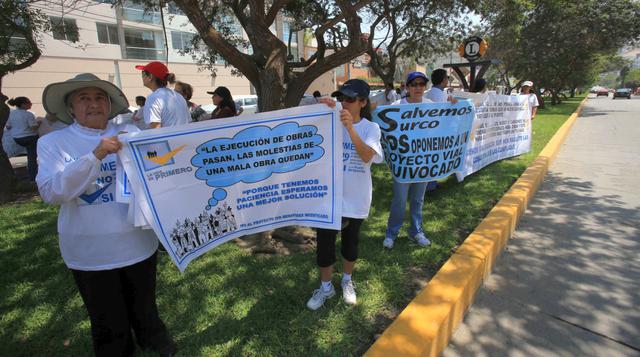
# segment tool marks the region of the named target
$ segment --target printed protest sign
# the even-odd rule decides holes
[[[340,230],[342,186],[342,126],[335,111],[324,105],[313,105],[285,110],[209,121],[122,135],[123,149],[119,154],[124,168],[130,180],[134,200],[179,269],[184,270],[189,262],[216,246],[234,238],[290,225],[299,225]]]
[[[459,180],[473,173],[494,162],[529,152],[531,148],[531,113],[527,97],[519,95],[511,96],[492,93],[488,94],[481,94],[461,92],[457,92],[453,95],[458,98],[468,98],[473,100],[476,105],[476,114],[471,135],[464,166],[464,172],[457,176]]]
[[[382,134],[382,142],[385,153],[385,159],[395,179],[400,183],[413,182],[427,182],[446,177],[456,172],[461,172],[464,167],[465,152],[474,115],[474,108],[471,102],[466,100],[462,100],[455,104],[447,103],[430,103],[382,106],[377,108],[373,115],[374,121],[379,124]]]

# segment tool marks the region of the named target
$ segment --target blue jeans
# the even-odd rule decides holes
[[[422,210],[427,183],[399,183],[394,180],[392,189],[393,195],[386,233],[386,237],[390,238],[395,240],[402,225],[405,213],[407,200],[409,200],[410,208],[410,225],[408,231],[409,236],[412,237],[419,233],[423,233],[422,222]]]

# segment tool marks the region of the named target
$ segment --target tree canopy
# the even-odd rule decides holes
[[[533,80],[538,89],[543,88],[550,91],[554,102],[558,100],[557,94],[562,90],[585,86],[593,82],[599,65],[598,56],[612,54],[628,42],[640,38],[640,4],[632,0],[622,0],[600,1],[590,0],[575,2],[555,0],[490,0],[485,3],[483,10],[491,26],[488,33],[492,47],[491,54],[504,62],[502,69],[504,77],[514,76],[521,80]]]
[[[358,11],[372,1],[324,0],[317,1],[307,0],[275,0],[271,1],[257,0],[174,0],[175,5],[185,14],[198,33],[194,43],[203,45],[199,61],[210,68],[217,59],[222,58],[250,81],[258,93],[259,111],[272,110],[297,105],[304,92],[313,81],[330,70],[364,53],[366,49],[366,43],[361,34]],[[307,58],[297,58],[290,55],[290,37],[284,41],[271,31],[280,15],[290,26],[289,32],[305,30],[317,43],[316,52]],[[246,32],[246,40],[233,28],[237,24]],[[146,6],[153,6],[157,4],[154,0],[144,0]]]
[[[473,2],[454,0],[438,1],[400,0],[375,0],[367,8],[367,14],[370,24],[367,51],[371,59],[370,66],[377,75],[386,83],[392,83],[399,59],[423,59],[452,50],[454,43],[458,43],[464,36],[473,31],[469,18],[465,16]]]

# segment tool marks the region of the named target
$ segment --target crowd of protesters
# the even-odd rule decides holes
[[[43,104],[48,116],[40,122],[30,110],[32,101],[25,97],[16,97],[7,103],[13,106],[7,126],[16,143],[27,149],[29,178],[36,181],[43,201],[61,206],[58,219],[59,244],[62,258],[71,272],[89,315],[95,355],[101,356],[132,355],[136,345],[166,357],[175,354],[177,349],[159,316],[155,296],[158,241],[151,230],[144,230],[129,223],[127,207],[113,200],[92,205],[96,198],[86,192],[91,191],[100,177],[115,174],[116,153],[122,146],[117,137],[118,133],[180,125],[212,119],[235,117],[239,111],[228,88],[220,86],[209,92],[216,108],[210,113],[191,101],[194,87],[177,79],[161,61],[134,67],[141,71],[141,84],[152,92],[135,98],[138,109],[123,119],[129,104],[119,87],[88,73],[80,74],[63,82],[49,84],[43,92]],[[361,225],[368,216],[372,200],[371,164],[383,162],[380,127],[371,121],[370,86],[360,79],[347,81],[327,98],[317,91],[313,95],[313,103],[322,103],[339,110],[345,150],[351,150],[343,175],[342,230],[318,229],[316,260],[320,273],[320,284],[307,302],[308,309],[316,310],[337,293],[331,281],[336,260],[336,237],[341,234],[342,270],[341,289],[344,302],[353,306],[357,300],[352,274],[358,257],[358,244]],[[390,183],[393,194],[383,247],[392,250],[403,223],[407,202],[410,210],[408,238],[422,248],[431,245],[423,229],[423,206],[425,193],[432,183],[401,183],[394,180]],[[456,100],[448,94],[449,78],[445,70],[439,69],[432,72],[430,78],[421,72],[410,72],[398,93],[391,84],[385,86],[385,103],[394,105],[435,102],[456,104]],[[176,247],[200,244],[227,230],[235,229],[235,218],[221,211],[216,216],[203,214],[197,222],[179,222],[172,234]],[[43,125],[53,132],[39,139],[38,130]],[[524,82],[523,95],[529,95],[532,82]],[[476,83],[475,91],[483,91],[484,83]],[[426,91],[429,80],[433,87]]]

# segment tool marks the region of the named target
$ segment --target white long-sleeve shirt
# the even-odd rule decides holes
[[[103,138],[117,135],[120,131],[138,131],[133,125],[116,125],[110,122],[105,130],[90,129],[75,123],[66,128],[52,133],[41,138],[38,144],[38,159],[39,169],[36,181],[42,198],[46,203],[61,205],[58,221],[59,242],[61,253],[66,265],[71,269],[80,270],[109,270],[134,264],[151,256],[157,248],[158,242],[153,232],[134,227],[127,219],[128,205],[115,202],[116,154],[109,155],[101,161],[96,158],[93,152]]]

